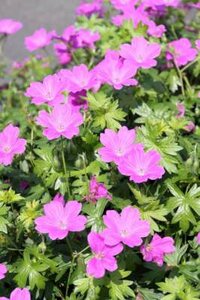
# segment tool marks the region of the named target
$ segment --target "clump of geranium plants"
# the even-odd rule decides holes
[[[200,108],[200,3],[196,1],[166,0],[94,0],[81,3],[76,10],[76,22],[59,33],[40,28],[31,35],[25,38],[24,45],[31,55],[23,61],[8,63],[3,52],[5,41],[10,35],[15,34],[23,27],[21,22],[9,19],[0,19],[1,69],[3,80],[0,87],[0,284],[0,299],[21,300],[39,299],[84,300],[121,300],[125,299],[146,300],[198,300],[200,296],[200,148]]]

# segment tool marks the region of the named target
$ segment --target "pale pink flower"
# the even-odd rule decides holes
[[[0,34],[9,35],[14,34],[18,31],[23,27],[23,24],[20,22],[10,19],[1,19],[0,22]]]
[[[85,29],[79,29],[78,31],[77,29],[76,40],[73,45],[76,48],[89,48],[94,49],[95,47],[95,42],[99,41],[100,39],[100,34],[97,32],[93,32],[89,30]]]
[[[44,48],[50,44],[53,37],[56,34],[55,31],[47,32],[47,30],[43,28],[41,28],[37,30],[33,33],[34,34],[25,38],[25,45],[27,50],[31,52],[32,52],[39,49]]]
[[[166,27],[163,25],[155,25],[157,24],[153,21],[149,21],[148,24],[148,28],[147,33],[152,36],[154,37],[161,38],[166,31]]]
[[[86,200],[89,201],[93,202],[95,203],[98,199],[105,198],[109,200],[112,200],[112,196],[111,195],[108,191],[103,183],[100,183],[97,181],[95,176],[93,176],[90,181],[89,184],[89,195],[86,196]]]
[[[178,6],[181,2],[181,0],[143,0],[142,3],[143,3],[145,7],[157,8],[158,6],[158,8],[162,6],[171,7],[178,7]]]
[[[184,117],[185,113],[185,105],[182,103],[177,103],[176,106],[178,111],[178,115],[177,113],[176,118],[180,118]]]
[[[143,255],[143,259],[148,262],[155,262],[158,266],[162,266],[164,261],[164,258],[165,254],[169,254],[175,252],[174,241],[171,237],[166,237],[162,238],[157,234],[156,233],[153,237],[152,241],[147,245],[145,245],[141,246],[140,251]]]
[[[44,234],[48,234],[50,239],[54,240],[57,239],[62,239],[66,237],[70,232],[79,232],[85,230],[85,224],[87,220],[85,216],[79,215],[82,209],[82,205],[76,201],[70,201],[65,204],[63,196],[57,195],[52,201],[44,205],[44,216],[36,218],[35,222],[36,226],[36,230],[40,233]]]
[[[195,44],[198,51],[200,51],[200,39],[199,39],[195,41]]]
[[[124,175],[129,176],[130,176],[130,180],[136,182],[136,183],[140,183],[148,181],[149,179],[154,180],[162,178],[162,177],[165,172],[164,168],[160,165],[161,158],[160,154],[156,151],[155,150],[151,150],[147,152],[144,151],[143,147],[144,146],[140,144],[136,144],[131,152],[123,158],[123,160],[119,163],[118,168],[119,172]]]
[[[103,15],[102,0],[95,0],[91,2],[85,2],[80,4],[76,9],[76,14],[81,16],[83,15],[89,18],[90,17],[94,14],[95,14],[101,17]]]
[[[29,290],[26,288],[23,289],[17,288],[10,294],[10,298],[2,297],[0,297],[0,300],[31,300],[31,296]]]
[[[88,236],[88,243],[93,253],[93,257],[87,262],[87,274],[96,278],[100,278],[104,276],[105,275],[105,271],[107,270],[111,272],[115,271],[118,267],[116,258],[114,256],[118,254],[123,250],[123,245],[119,244],[113,247],[108,246],[104,244],[104,239],[101,234],[93,232],[90,232]]]
[[[74,107],[68,103],[66,104],[60,104],[56,105],[50,113],[47,112],[43,110],[39,112],[39,114],[36,120],[37,124],[38,124],[45,128],[43,131],[44,136],[45,136],[50,140],[56,139],[62,136],[68,139],[73,139],[71,138],[79,134],[79,126],[84,122],[82,114],[78,111],[72,108]]]
[[[131,8],[132,7],[133,9],[134,5],[139,1],[137,0],[110,0],[111,3],[114,7],[115,8],[119,10],[122,10],[123,11],[127,6]]]
[[[5,275],[7,272],[8,271],[6,265],[2,263],[0,263],[0,280],[6,277],[5,276]]]
[[[25,96],[32,98],[31,102],[35,104],[36,105],[42,105],[40,104],[46,103],[51,106],[55,106],[55,105],[60,103],[64,101],[64,96],[62,93],[64,90],[63,84],[60,80],[57,74],[53,74],[55,75],[50,75],[46,76],[43,80],[43,82],[32,82],[26,91]]]
[[[174,61],[177,65],[178,66],[183,66],[192,61],[195,59],[198,53],[196,49],[192,48],[192,45],[190,41],[186,38],[181,38],[181,39],[173,41],[168,44],[168,49],[166,54],[166,58],[169,62],[169,60],[174,60]]]
[[[120,214],[114,210],[107,210],[106,215],[103,216],[103,220],[106,227],[103,231],[103,235],[105,244],[109,246],[114,246],[120,243],[122,243],[131,247],[139,246],[143,243],[142,238],[148,236],[150,232],[150,226],[149,222],[141,219],[140,213],[138,209],[128,206],[123,209]]]
[[[135,67],[140,68],[148,69],[157,65],[157,61],[154,59],[159,56],[161,52],[161,46],[157,43],[152,43],[148,42],[145,38],[141,37],[136,37],[132,39],[132,41],[131,45],[129,44],[125,44],[121,45],[120,51],[120,55],[124,58],[128,60],[130,64],[132,63]]]
[[[68,64],[72,59],[72,57],[66,44],[59,42],[61,43],[58,43],[54,44],[54,46],[55,54],[60,64],[63,65]]]
[[[110,51],[112,50],[108,51],[105,57],[94,69],[94,73],[97,78],[97,80],[100,84],[104,84],[106,83],[112,86],[116,89],[120,90],[124,86],[133,86],[137,84],[137,80],[133,79],[137,71],[136,67],[125,60],[125,61],[121,59],[117,51]]]
[[[199,245],[200,245],[200,232],[199,232],[196,237],[196,240]]]
[[[116,132],[110,129],[106,129],[104,133],[101,133],[100,138],[101,143],[105,146],[101,148],[98,151],[100,155],[102,160],[105,162],[114,162],[118,165],[124,158],[127,155],[132,151],[134,147],[135,131],[134,129],[129,130],[126,126],[124,126],[120,128],[118,132]]]
[[[4,129],[0,134],[0,164],[2,164],[6,166],[11,164],[15,155],[24,153],[26,144],[26,140],[24,139],[19,138],[19,128],[14,126],[11,124],[4,128]]]
[[[191,121],[189,121],[187,125],[184,126],[184,130],[188,132],[189,133],[193,133],[194,132],[196,128],[195,124]]]

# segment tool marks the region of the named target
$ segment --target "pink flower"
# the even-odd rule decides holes
[[[32,52],[39,49],[43,48],[49,45],[50,44],[52,39],[55,34],[55,31],[47,32],[47,30],[43,28],[41,28],[37,30],[33,33],[34,34],[25,38],[25,45],[27,50],[31,52]]]
[[[162,238],[157,234],[156,233],[153,237],[152,242],[147,245],[145,245],[141,246],[140,251],[143,255],[143,259],[148,262],[155,262],[158,266],[162,266],[163,265],[164,257],[165,254],[169,254],[175,252],[174,241],[171,237],[166,237]]]
[[[200,232],[199,232],[196,237],[196,240],[199,245],[200,245]]]
[[[101,133],[100,138],[101,143],[105,146],[101,148],[98,151],[100,155],[102,160],[105,162],[114,162],[118,165],[124,158],[127,155],[132,151],[134,147],[135,131],[134,129],[129,130],[127,127],[124,126],[120,128],[118,132],[116,132],[110,129],[106,129],[104,133]]]
[[[161,38],[163,35],[165,31],[166,33],[166,27],[163,25],[155,25],[157,24],[153,21],[149,21],[148,24],[148,28],[147,33],[152,36],[154,37]]]
[[[1,263],[0,264],[0,280],[4,278],[5,278],[5,274],[7,273],[7,268],[5,264]]]
[[[26,91],[25,96],[32,98],[31,102],[35,104],[36,105],[40,105],[44,103],[46,103],[51,106],[55,106],[55,105],[60,103],[64,100],[64,96],[62,93],[64,89],[63,84],[60,80],[57,74],[53,74],[55,75],[49,75],[44,78],[42,83],[40,82],[32,82]]]
[[[112,0],[110,1],[115,8],[119,10],[124,10],[127,6],[130,7],[134,7],[134,5],[139,1],[137,0]]]
[[[60,64],[63,65],[68,64],[72,59],[71,54],[70,54],[67,46],[65,45],[67,44],[61,43],[58,43],[54,44],[54,46],[55,54]]]
[[[88,236],[88,240],[89,246],[90,246],[93,253],[93,258],[90,259],[87,264],[87,274],[96,278],[100,278],[104,276],[105,275],[105,271],[107,270],[111,272],[115,271],[118,268],[116,259],[114,256],[118,254],[123,250],[123,245],[119,244],[114,247],[112,247],[105,245],[102,235],[94,232],[91,232]]]
[[[189,122],[188,123],[185,127],[184,125],[184,130],[189,133],[193,133],[194,132],[196,128],[195,124],[191,121]]]
[[[102,0],[94,0],[94,1],[90,3],[86,2],[87,3],[82,3],[78,6],[76,10],[76,14],[82,16],[82,15],[88,17],[88,18],[95,14],[101,17],[103,13],[102,2]]]
[[[26,140],[24,139],[19,138],[19,128],[14,126],[11,124],[4,128],[4,129],[0,134],[0,164],[2,164],[6,166],[11,164],[15,155],[24,153],[26,144]]]
[[[107,53],[104,60],[103,60],[95,67],[94,72],[100,84],[102,83],[106,83],[112,86],[116,89],[120,90],[124,86],[133,86],[137,84],[137,80],[133,79],[137,71],[136,67],[125,60],[125,61],[122,60],[119,55],[116,51],[111,51],[111,50],[107,52]]]
[[[36,218],[35,222],[36,226],[36,230],[40,233],[44,234],[48,234],[50,239],[54,240],[57,239],[62,239],[66,237],[70,232],[79,232],[85,229],[85,224],[87,220],[85,216],[79,215],[80,211],[81,211],[82,205],[76,201],[70,201],[65,204],[63,197],[59,195],[53,199],[50,203],[44,205],[44,211],[45,215],[40,217]]]
[[[88,108],[88,101],[86,99],[86,91],[83,90],[83,91],[75,93],[70,93],[68,99],[68,103],[70,103],[73,107],[79,111],[80,109],[87,110]]]
[[[106,229],[104,229],[103,234],[105,244],[109,246],[113,246],[117,245],[122,242],[122,243],[131,247],[140,246],[142,243],[142,238],[148,236],[150,232],[150,226],[148,221],[141,220],[139,209],[129,206],[124,208],[120,214],[114,210],[107,210],[106,215],[103,216],[103,220],[105,225],[106,225]]]
[[[97,177],[93,176],[90,181],[89,184],[89,195],[85,197],[87,201],[96,202],[98,199],[105,198],[109,200],[112,200],[112,197],[108,191],[103,183],[101,183],[97,182],[96,178]]]
[[[159,44],[155,43],[151,43],[146,40],[145,38],[141,37],[136,37],[132,39],[132,41],[131,45],[127,44],[125,44],[121,45],[120,55],[124,58],[128,60],[130,64],[133,63],[135,67],[140,68],[148,69],[157,65],[155,58],[159,56],[161,52],[161,48]]]
[[[84,122],[82,114],[78,111],[73,109],[72,105],[68,104],[59,104],[54,107],[52,111],[52,112],[49,113],[43,110],[39,112],[39,114],[36,120],[37,124],[38,124],[45,128],[43,131],[44,136],[45,136],[50,140],[56,139],[62,136],[68,139],[72,139],[72,137],[78,135],[79,133],[79,126]]]
[[[25,288],[23,289],[17,288],[14,290],[13,291],[10,296],[10,298],[2,297],[0,297],[0,300],[31,300],[31,296],[29,290]]]
[[[126,156],[123,159],[118,166],[118,169],[121,174],[128,176],[130,176],[130,180],[136,182],[136,183],[140,183],[148,181],[149,179],[153,180],[161,178],[165,172],[164,168],[158,164],[160,164],[161,157],[160,154],[156,151],[155,150],[151,150],[147,152],[144,151],[143,147],[144,146],[140,144],[136,144],[131,152]]]
[[[178,114],[177,113],[176,118],[180,118],[184,117],[185,113],[185,105],[182,103],[177,103],[176,108],[177,106]]]
[[[1,19],[0,22],[0,34],[9,35],[13,34],[20,30],[23,26],[24,25],[20,22],[10,19]]]
[[[200,51],[200,39],[196,40],[195,44],[198,51]]]
[[[198,53],[196,49],[192,48],[191,42],[186,38],[181,38],[181,39],[173,41],[172,42],[168,44],[168,50],[166,54],[166,59],[169,60],[174,60],[174,61],[177,65],[178,66],[183,66],[187,64],[188,62],[192,61],[196,58],[197,54]]]
[[[93,32],[89,30],[85,29],[80,29],[77,31],[76,38],[76,39],[73,44],[75,48],[89,48],[94,49],[95,47],[95,42],[96,42],[100,40],[100,34],[97,32]]]

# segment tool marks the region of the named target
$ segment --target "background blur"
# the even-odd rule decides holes
[[[78,4],[81,3],[81,0],[0,0],[0,19],[5,18],[12,18],[22,22],[24,26],[23,29],[18,32],[14,35],[10,36],[6,45],[6,54],[9,59],[13,59],[18,60],[29,55],[29,52],[25,49],[24,44],[24,40],[25,36],[31,35],[36,29],[43,27],[49,30],[55,29],[60,34],[64,28],[69,25],[74,21],[75,17],[75,9]]]

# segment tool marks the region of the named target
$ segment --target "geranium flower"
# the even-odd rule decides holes
[[[112,0],[110,1],[114,8],[119,9],[117,10],[121,10],[123,11],[128,5],[131,9],[131,6],[133,9],[134,5],[139,1],[137,0]]]
[[[54,105],[61,103],[64,99],[64,95],[61,93],[64,91],[64,87],[57,74],[53,74],[55,75],[50,75],[46,76],[43,80],[43,82],[32,82],[26,91],[25,96],[32,98],[31,102],[37,105],[42,105],[40,104],[46,103],[51,106],[56,106]]]
[[[93,253],[93,257],[87,262],[87,274],[96,278],[100,278],[104,276],[105,275],[105,271],[107,270],[111,272],[115,271],[118,268],[116,259],[114,256],[118,254],[123,250],[123,245],[119,244],[114,247],[112,247],[105,245],[103,236],[102,235],[94,232],[91,232],[88,236],[88,243]]]
[[[86,199],[87,201],[96,202],[98,199],[105,198],[109,200],[112,200],[112,197],[108,191],[103,183],[100,183],[97,181],[95,176],[93,176],[90,181],[89,184],[89,195],[86,196]]]
[[[14,126],[11,124],[4,128],[4,129],[0,134],[0,164],[2,164],[6,166],[11,164],[15,155],[24,153],[26,144],[26,140],[24,139],[19,138],[19,128]]]
[[[135,131],[134,129],[129,130],[126,126],[124,126],[120,128],[118,132],[116,132],[110,129],[106,129],[104,133],[101,133],[100,138],[101,143],[105,146],[101,148],[98,151],[100,155],[102,160],[105,162],[114,162],[118,165],[124,158],[127,155],[132,151],[134,147]]]
[[[153,237],[152,241],[147,245],[145,245],[141,246],[140,251],[143,255],[143,259],[148,262],[155,262],[158,266],[162,266],[163,265],[164,257],[165,254],[169,254],[175,252],[174,241],[171,237],[166,237],[162,238],[157,234],[156,233]]]
[[[161,178],[165,172],[164,168],[160,165],[161,158],[160,154],[156,151],[155,150],[151,150],[147,152],[144,151],[143,147],[144,146],[140,144],[136,144],[131,152],[126,156],[123,159],[118,166],[118,169],[121,174],[128,176],[130,176],[130,180],[136,182],[136,183],[140,183],[148,181],[149,179],[153,180]]]
[[[87,48],[94,49],[95,47],[95,42],[96,42],[100,40],[100,34],[97,32],[93,32],[89,30],[85,29],[79,29],[77,32],[76,36],[76,40],[73,45],[76,48]]]
[[[98,15],[100,18],[103,15],[102,0],[94,0],[93,2],[89,2],[81,3],[76,9],[76,14],[82,16],[82,15],[88,17],[88,18],[94,14]]]
[[[200,232],[199,232],[196,237],[196,240],[199,245],[200,245]]]
[[[179,66],[183,66],[187,64],[188,62],[193,61],[196,57],[198,53],[196,49],[192,48],[192,45],[190,41],[186,38],[181,38],[181,39],[173,41],[168,44],[168,49],[166,55],[166,59],[169,60],[174,60],[178,67]]]
[[[82,90],[84,91],[82,91],[75,93],[70,93],[68,97],[68,103],[70,103],[73,107],[73,108],[78,110],[79,111],[81,110],[79,109],[87,110],[88,108],[88,101],[86,99],[86,91]]]
[[[47,32],[47,30],[43,28],[41,28],[37,30],[33,33],[34,34],[25,38],[25,45],[27,50],[31,52],[32,52],[39,49],[44,48],[50,44],[52,39],[54,35],[56,35],[55,31]]]
[[[48,234],[50,239],[54,240],[57,239],[62,239],[66,237],[70,232],[79,232],[85,229],[85,224],[87,220],[85,216],[79,215],[81,211],[82,205],[76,201],[70,201],[65,204],[63,196],[58,196],[51,201],[51,202],[44,205],[44,211],[45,215],[40,217],[36,218],[35,222],[36,226],[36,230],[40,233],[44,234]]]
[[[0,34],[9,35],[14,34],[18,31],[23,27],[23,24],[20,22],[16,21],[12,19],[1,19],[0,22]]]
[[[131,45],[129,44],[125,44],[121,45],[120,51],[120,55],[124,58],[128,60],[131,65],[131,63],[137,68],[141,68],[148,69],[153,67],[157,65],[155,58],[159,56],[161,52],[161,47],[160,45],[156,43],[152,43],[148,42],[145,38],[141,37],[136,37],[132,39]]]
[[[198,51],[200,51],[200,39],[199,39],[195,41],[195,44]]]
[[[94,69],[94,73],[97,78],[97,81],[101,84],[107,83],[108,84],[112,86],[116,89],[120,89],[124,86],[133,86],[137,84],[137,80],[133,79],[137,71],[137,68],[133,65],[128,62],[121,59],[117,51],[111,51],[111,50],[107,52],[107,53],[104,60],[101,61]]]
[[[103,234],[104,240],[106,245],[110,246],[114,246],[120,243],[122,243],[131,247],[140,246],[142,243],[142,238],[148,236],[150,232],[150,227],[149,222],[142,220],[140,214],[139,210],[130,206],[123,208],[120,214],[114,210],[107,210],[106,215],[103,216],[103,220],[105,225],[106,225],[106,229],[104,229]]]
[[[73,136],[75,136],[79,134],[79,126],[84,122],[82,114],[78,111],[72,108],[74,107],[68,103],[66,104],[60,104],[56,105],[50,113],[47,112],[43,110],[39,112],[39,114],[36,120],[37,124],[38,124],[45,128],[43,131],[44,136],[45,136],[50,140],[56,139],[62,136],[68,139],[72,139]]]
[[[4,297],[0,297],[0,300],[31,300],[31,296],[29,290],[26,288],[23,289],[17,288],[10,294],[10,298]]]
[[[178,111],[178,115],[177,113],[176,118],[180,118],[184,117],[185,113],[185,105],[182,103],[177,103],[176,106]]]
[[[68,64],[72,59],[72,57],[66,44],[65,44],[61,42],[59,43],[54,44],[54,46],[55,54],[60,64],[63,65]]]
[[[0,280],[4,278],[5,278],[5,274],[7,273],[7,268],[5,264],[1,263],[0,264]]]

